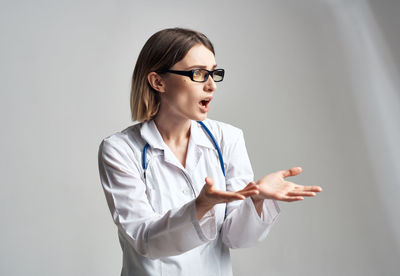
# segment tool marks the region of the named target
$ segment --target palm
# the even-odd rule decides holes
[[[239,191],[224,191],[218,190],[213,186],[213,182],[212,178],[206,177],[206,185],[204,185],[199,197],[203,198],[203,202],[212,205],[229,202],[237,200],[242,200],[249,196],[258,194],[258,190],[256,186],[253,182],[249,183],[245,188]]]
[[[218,190],[214,187],[212,178],[208,177],[205,180],[206,182],[199,195],[196,199],[196,207],[197,217],[199,221],[209,209],[210,210],[215,205],[221,203],[225,203],[237,200],[242,200],[248,197],[258,195],[259,192],[257,187],[254,182],[250,182],[244,189],[237,191],[224,191]]]
[[[273,199],[283,201],[292,201],[303,200],[305,196],[315,196],[317,192],[321,192],[322,191],[321,187],[317,186],[304,186],[293,183],[285,180],[286,177],[298,175],[302,170],[298,167],[285,171],[280,171],[266,175],[257,182],[260,194],[256,197],[264,199],[266,198]]]
[[[290,182],[287,181],[277,173],[273,173],[265,176],[261,179],[260,179],[259,183],[267,183],[269,184],[264,184],[259,186],[260,193],[267,197],[282,196],[286,195],[289,191],[293,189],[294,184]]]

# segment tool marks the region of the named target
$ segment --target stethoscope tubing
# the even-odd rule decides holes
[[[206,132],[212,141],[216,150],[217,150],[221,168],[222,171],[224,176],[226,176],[225,173],[224,163],[222,153],[220,148],[215,138],[211,132],[205,124],[201,121],[197,121],[202,127]],[[147,142],[143,149],[142,160],[142,167],[144,171],[144,179],[146,183],[146,171],[148,167],[148,164],[146,160],[147,152],[149,145]],[[227,209],[225,206],[225,210],[224,221],[227,216]],[[194,192],[193,186],[189,183],[191,186]]]
[[[212,141],[218,153],[219,160],[222,172],[223,172],[224,176],[226,176],[225,173],[224,163],[222,153],[220,148],[215,138],[211,132],[205,124],[201,121],[197,121],[202,127],[206,132]],[[146,145],[144,147],[142,157],[142,167],[144,171],[144,176],[148,166],[147,160],[146,162],[147,151],[149,147],[149,145],[147,142]]]
[[[220,164],[222,171],[225,177],[225,171],[223,157],[219,146],[215,138],[211,132],[205,124],[201,121],[197,121],[203,128],[207,133],[211,139],[218,153]]]

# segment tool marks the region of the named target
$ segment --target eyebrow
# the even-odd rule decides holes
[[[204,65],[194,65],[187,68],[189,70],[195,68],[205,69],[208,67]],[[218,64],[213,65],[212,69],[214,69],[218,66],[217,65]]]

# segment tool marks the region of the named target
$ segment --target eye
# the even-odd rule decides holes
[[[193,76],[196,77],[200,77],[202,74],[200,69],[196,69],[194,70],[193,71]]]
[[[193,72],[193,80],[197,82],[204,82],[207,71],[203,69],[194,69]]]

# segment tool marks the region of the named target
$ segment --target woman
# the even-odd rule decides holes
[[[205,35],[188,29],[174,28],[156,32],[145,44],[138,58],[133,74],[131,96],[132,120],[141,122],[103,140],[99,150],[99,167],[102,184],[111,213],[117,226],[123,254],[122,275],[232,275],[229,249],[252,246],[265,238],[280,210],[274,200],[291,201],[301,200],[306,196],[313,196],[322,189],[317,186],[302,186],[286,181],[285,177],[297,175],[302,171],[299,167],[266,175],[254,184],[253,173],[246,149],[242,131],[233,126],[206,118],[216,87],[216,83],[223,80],[224,70],[217,67],[213,45]]]

